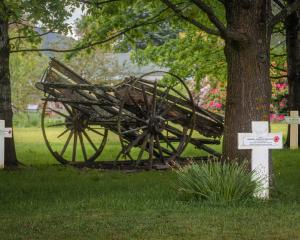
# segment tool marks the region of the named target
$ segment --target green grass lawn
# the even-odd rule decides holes
[[[273,151],[273,158],[275,181],[274,198],[267,202],[259,202],[236,206],[213,206],[184,200],[174,189],[176,185],[176,177],[173,171],[163,172],[154,171],[135,173],[126,173],[84,169],[84,171],[58,165],[48,152],[43,142],[39,129],[33,128],[15,129],[18,158],[27,166],[18,170],[0,171],[0,239],[129,239],[300,239],[300,152],[296,150],[279,150]],[[117,139],[111,138],[103,157],[108,157],[118,144]],[[272,130],[277,131],[282,130],[282,126],[276,125]]]

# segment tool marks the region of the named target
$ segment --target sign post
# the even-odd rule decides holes
[[[12,136],[12,128],[5,128],[5,122],[4,120],[0,120],[0,169],[3,169],[4,167],[5,145],[5,138],[11,138]]]
[[[269,149],[282,149],[282,133],[269,133],[269,125],[267,121],[252,121],[252,133],[238,133],[238,149],[252,149],[251,170],[255,172],[260,182],[262,189],[256,193],[255,197],[266,199],[270,198],[269,197]]]
[[[289,117],[285,117],[285,122],[290,125],[290,149],[298,149],[298,124],[300,124],[300,119],[298,111],[291,111]]]

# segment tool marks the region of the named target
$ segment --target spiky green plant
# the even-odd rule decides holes
[[[259,180],[255,173],[248,171],[246,164],[228,163],[223,163],[215,161],[208,161],[210,162],[200,164],[194,163],[180,168],[176,171],[178,179],[178,190],[188,196],[194,198],[207,201],[213,203],[218,203],[223,204],[241,202],[247,201],[253,198],[253,194],[260,189]]]

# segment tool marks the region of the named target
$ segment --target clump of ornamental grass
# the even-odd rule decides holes
[[[254,172],[249,171],[245,163],[240,164],[236,163],[219,162],[214,160],[206,163],[192,163],[176,170],[178,181],[177,189],[187,197],[205,201],[215,204],[228,204],[232,203],[245,202],[253,199],[254,194],[261,189],[258,178]]]

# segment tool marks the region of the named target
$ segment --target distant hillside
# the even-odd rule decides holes
[[[73,44],[75,40],[73,38],[65,36],[61,34],[55,33],[50,33],[43,36],[42,37],[42,43],[41,47],[44,48],[50,48],[65,49],[72,45],[72,42]],[[44,52],[45,55],[49,57],[54,57],[54,54],[51,52]],[[44,33],[43,32],[40,28],[36,28],[36,31],[40,34]]]

